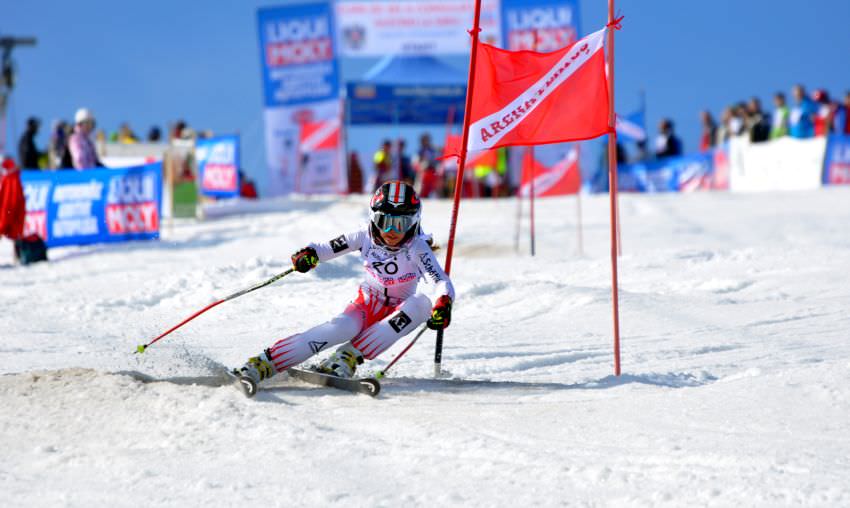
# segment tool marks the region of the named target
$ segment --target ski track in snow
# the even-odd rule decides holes
[[[177,221],[161,242],[53,249],[51,263],[12,268],[9,243],[0,241],[0,445],[0,506],[293,506],[845,506],[850,505],[850,284],[849,187],[798,193],[658,195],[621,195],[623,255],[619,260],[623,376],[612,376],[610,274],[606,196],[583,197],[585,253],[577,253],[573,197],[537,201],[537,257],[528,256],[525,226],[520,254],[513,251],[515,200],[466,201],[462,204],[453,274],[459,296],[442,355],[447,378],[433,379],[433,334],[427,333],[387,378],[378,399],[305,385],[281,375],[250,401],[218,381],[221,374],[279,339],[333,316],[354,296],[362,268],[352,255],[218,306],[137,356],[132,351],[209,303],[287,270],[289,254],[310,240],[334,237],[364,221],[366,197],[275,201],[262,213],[205,221]],[[426,200],[423,226],[445,245],[451,202]],[[408,342],[404,339],[365,370],[382,369]]]

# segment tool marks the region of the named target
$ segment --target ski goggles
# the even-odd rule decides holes
[[[392,215],[374,211],[373,222],[380,231],[387,233],[391,231],[395,231],[399,233],[406,233],[416,222],[416,217],[412,215]]]

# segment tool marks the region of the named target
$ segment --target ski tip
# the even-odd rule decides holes
[[[142,344],[137,347],[135,353],[139,354],[144,353],[147,347],[146,345]]]

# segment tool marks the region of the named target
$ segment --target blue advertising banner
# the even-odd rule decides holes
[[[456,121],[463,116],[467,88],[463,85],[427,85],[423,86],[401,85],[374,85],[366,83],[348,83],[347,88],[349,100],[348,105],[348,122],[353,125],[372,124],[439,124],[447,122],[447,111],[454,107]]]
[[[161,209],[161,185],[162,163],[158,162],[140,166],[118,169],[95,169],[83,171],[22,171],[21,178],[25,194],[27,211],[24,235],[39,234],[49,247],[151,239],[158,239]]]
[[[535,50],[541,52],[550,52],[564,47],[577,40],[581,33],[578,0],[502,0],[503,48],[510,50]]]
[[[850,184],[850,136],[842,135],[831,135],[828,139],[824,160],[823,177],[823,185]]]
[[[330,3],[313,3],[299,5],[264,8],[258,10],[258,27],[264,88],[265,103],[266,107],[295,105],[337,98],[339,94],[338,64],[336,58],[333,15]]]
[[[624,165],[618,166],[618,186],[620,191],[629,192],[683,192],[695,190],[713,188],[714,166],[714,154],[710,152]]]
[[[239,197],[239,173],[240,147],[238,135],[228,135],[205,139],[197,139],[195,152],[197,161],[201,184],[200,188],[202,193],[207,196],[222,198]]]

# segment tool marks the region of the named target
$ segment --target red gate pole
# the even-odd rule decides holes
[[[535,171],[535,162],[534,147],[531,146],[527,148],[530,161],[530,221],[530,253],[533,258],[535,255],[535,180],[536,176]]]
[[[468,77],[465,111],[463,122],[462,141],[454,192],[454,198],[446,256],[445,270],[446,274],[450,274],[459,207],[463,184],[463,178],[466,161],[469,135],[469,127],[471,120],[472,95],[474,90],[475,72],[477,57],[477,50],[479,42],[480,24],[481,0],[476,0],[474,14],[474,24],[470,33],[472,37],[471,56]],[[439,377],[441,370],[441,365],[443,338],[443,330],[438,330],[437,333],[434,362],[434,371],[435,377]]]
[[[614,5],[614,0],[608,0],[608,20],[607,47],[608,83],[609,115],[608,158],[609,166],[609,187],[611,238],[612,288],[613,318],[614,350],[614,374],[619,377],[621,373],[620,362],[619,309],[618,300],[618,267],[617,263],[618,251],[618,221],[617,198],[618,189],[617,176],[616,142],[617,143],[614,84],[614,34],[615,30]]]

